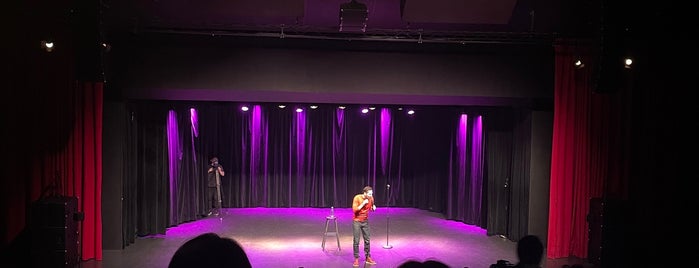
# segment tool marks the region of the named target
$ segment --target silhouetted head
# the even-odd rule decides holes
[[[413,260],[408,260],[410,261],[406,261],[399,265],[398,268],[422,268],[423,266],[423,264],[421,262]]]
[[[234,240],[230,238],[223,238],[214,233],[205,233],[194,238],[183,244],[174,254],[170,261],[168,268],[210,267],[251,267],[251,264],[243,248]]]
[[[520,264],[528,264],[539,265],[541,261],[543,254],[543,245],[541,241],[537,236],[533,235],[527,235],[520,239],[517,244],[517,252]]]
[[[449,268],[449,266],[444,263],[441,262],[436,260],[427,260],[423,262],[423,267],[428,268]]]
[[[398,268],[449,268],[449,266],[444,263],[441,262],[436,260],[427,260],[423,262],[421,262],[414,260],[408,260],[399,265]]]

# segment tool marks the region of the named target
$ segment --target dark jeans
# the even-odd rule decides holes
[[[215,187],[208,187],[207,192],[207,202],[210,206],[209,208],[213,213],[214,209],[219,209],[218,194],[217,188]]]
[[[368,219],[363,222],[355,221],[353,219],[353,253],[355,258],[359,258],[359,248],[360,232],[363,237],[365,257],[370,257],[370,230],[369,221]]]

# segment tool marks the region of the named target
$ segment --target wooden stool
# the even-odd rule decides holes
[[[333,215],[326,217],[325,227],[323,236],[322,245],[322,249],[325,250],[326,237],[330,236],[334,236],[336,237],[338,250],[339,252],[341,250],[340,246],[339,231],[337,222],[337,218]],[[328,232],[328,231],[330,223],[331,221],[334,225],[335,231],[333,232]]]

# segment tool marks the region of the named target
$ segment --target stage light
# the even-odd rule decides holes
[[[369,107],[369,110],[373,110],[372,111],[376,109],[375,107]]]
[[[111,50],[111,45],[107,43],[103,43],[105,42],[101,43],[101,46],[104,52],[110,52]]]
[[[338,106],[339,109],[343,110],[347,107],[344,106]]]
[[[363,108],[361,112],[365,114],[369,112],[369,109],[365,108]]]
[[[624,68],[629,69],[630,69],[632,64],[633,64],[633,60],[630,58],[626,58],[624,61]]]
[[[410,115],[412,115],[416,112],[415,111],[411,109],[411,111],[410,109],[407,113]]]
[[[310,107],[311,109],[315,109],[319,107],[316,105],[311,105]]]
[[[249,107],[245,106],[242,106],[241,108],[242,112],[243,110],[244,112],[249,110]]]
[[[55,45],[53,41],[49,40],[42,40],[41,43],[42,50],[43,49],[48,52],[52,52],[53,50]]]
[[[298,108],[297,107],[296,112],[299,113],[303,112],[303,109],[302,108]]]
[[[277,106],[281,109],[284,109],[286,106],[282,104]]]
[[[585,66],[581,60],[579,59],[577,60],[576,60],[574,64],[577,69],[580,69],[584,67]]]

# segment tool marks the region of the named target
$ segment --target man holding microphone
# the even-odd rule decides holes
[[[376,207],[374,203],[372,187],[367,186],[363,188],[363,192],[354,196],[352,204],[353,216],[353,249],[354,259],[353,266],[359,266],[359,246],[360,234],[362,235],[364,242],[364,247],[366,262],[368,264],[377,264],[371,257],[370,250],[370,229],[368,217],[370,211],[375,211]]]

